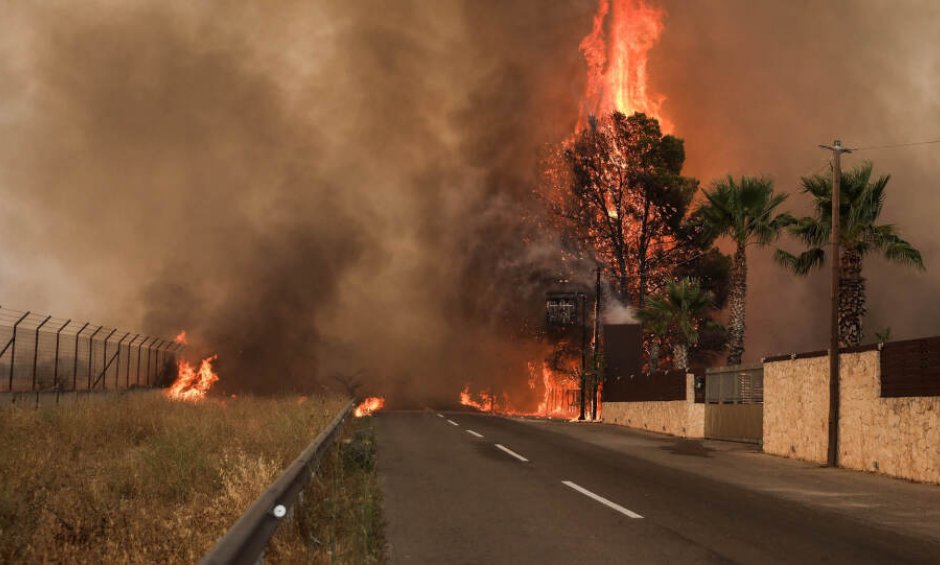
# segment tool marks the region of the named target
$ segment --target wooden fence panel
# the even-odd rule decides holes
[[[880,357],[881,369],[881,397],[940,396],[940,336],[922,339],[887,343],[883,346]]]
[[[682,371],[666,371],[664,372],[657,372],[650,375],[644,373],[617,378],[608,378],[603,389],[603,402],[638,402],[686,400],[686,373]]]

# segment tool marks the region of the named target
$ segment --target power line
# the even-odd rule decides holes
[[[851,149],[856,151],[861,150],[882,149],[904,147],[934,144],[940,143],[940,139],[935,140],[923,141],[895,144],[874,146],[856,147]]]

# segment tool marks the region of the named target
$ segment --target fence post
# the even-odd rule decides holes
[[[109,340],[117,330],[115,327],[104,339],[103,356],[102,362],[103,372],[101,376],[102,388],[106,390],[106,376],[105,374],[108,367],[107,354],[108,350]]]
[[[155,385],[159,376],[159,365],[161,361],[162,357],[163,349],[167,343],[164,339],[159,339],[154,353],[154,381]]]
[[[15,345],[18,325],[29,316],[31,312],[27,311],[13,326],[13,332],[9,346],[12,345],[11,358],[9,374],[9,381],[8,390],[12,392],[14,369],[15,356],[16,344]]]
[[[89,326],[89,322],[86,322],[82,327],[76,334],[75,339],[74,357],[73,359],[74,363],[73,370],[73,392],[77,392],[77,373],[78,357],[79,337],[82,332]]]
[[[125,339],[129,336],[129,332],[126,332],[125,334],[118,343],[116,355],[114,360],[115,370],[115,390],[119,389],[119,381],[120,355],[122,346]]]
[[[133,344],[140,336],[140,334],[136,334],[127,345],[128,353],[126,366],[125,383],[125,388],[129,390],[129,375],[132,353],[131,354]]]
[[[154,337],[149,345],[148,343],[147,352],[146,373],[145,371],[147,385],[148,389],[151,385],[150,376],[150,371],[152,351],[152,347],[156,342],[158,340]]]
[[[93,339],[99,332],[104,326],[99,326],[95,331],[89,338],[89,349],[88,364],[87,377],[88,381],[87,390],[91,391],[92,387],[92,372],[93,350]]]
[[[36,391],[37,370],[39,337],[40,329],[50,320],[52,316],[48,315],[37,327],[35,331],[34,352],[32,375],[32,390]]]
[[[59,358],[60,344],[61,332],[67,327],[71,320],[69,319],[60,327],[56,333],[56,343],[54,363],[54,385],[58,391],[60,387],[58,376],[58,362]]]
[[[140,378],[141,374],[140,370],[142,355],[142,348],[145,343],[151,339],[150,337],[145,337],[138,345],[137,365],[136,370],[136,384],[140,387]]]

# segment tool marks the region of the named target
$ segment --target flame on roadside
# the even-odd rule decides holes
[[[181,330],[174,339],[174,343],[179,343],[184,345],[188,345],[187,334],[186,330]]]
[[[366,397],[354,410],[354,416],[358,418],[369,416],[384,407],[385,403],[385,399],[381,397]]]
[[[199,402],[205,399],[206,395],[215,382],[219,381],[219,375],[212,370],[212,362],[217,359],[218,355],[213,355],[202,360],[197,369],[186,360],[179,360],[178,365],[178,376],[176,380],[165,392],[166,396],[172,400],[192,402]]]
[[[528,363],[529,389],[536,390],[541,386],[541,398],[535,411],[516,408],[504,392],[500,400],[493,392],[486,390],[473,394],[467,385],[458,396],[460,404],[483,412],[507,415],[549,418],[574,419],[578,417],[580,412],[579,398],[578,394],[580,389],[579,382],[568,372],[553,370],[548,362],[536,363],[532,362]]]
[[[493,395],[486,391],[480,391],[477,396],[478,400],[474,400],[473,396],[468,385],[461,391],[459,400],[460,404],[466,406],[474,408],[483,412],[493,412],[495,405],[495,399]]]
[[[664,97],[650,92],[648,85],[648,53],[658,40],[664,28],[664,11],[650,4],[648,0],[599,0],[598,10],[594,16],[592,30],[579,44],[587,66],[587,78],[581,104],[577,130],[587,128],[589,115],[602,116],[617,111],[627,115],[641,112],[658,119],[664,132],[673,132],[673,124],[663,115],[662,108]]]

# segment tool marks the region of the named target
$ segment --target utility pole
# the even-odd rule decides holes
[[[828,450],[827,455],[827,466],[838,467],[840,392],[840,360],[839,356],[840,342],[839,330],[840,276],[840,196],[841,174],[841,153],[852,153],[851,148],[843,147],[837,138],[832,145],[819,145],[819,147],[831,151],[833,155],[833,172],[831,206],[830,260],[831,264],[831,325],[829,354],[830,360],[830,385]]]
[[[601,299],[601,268],[599,263],[596,269],[595,293],[594,314],[594,333],[592,351],[592,379],[591,390],[592,394],[591,413],[591,419],[596,421],[597,417],[598,391],[600,375],[600,341],[601,337],[600,333]]]
[[[580,408],[579,421],[585,420],[586,384],[586,377],[587,361],[586,357],[587,341],[586,299],[588,295],[579,291],[578,295],[580,310],[580,318],[582,334],[581,353],[580,388]]]

